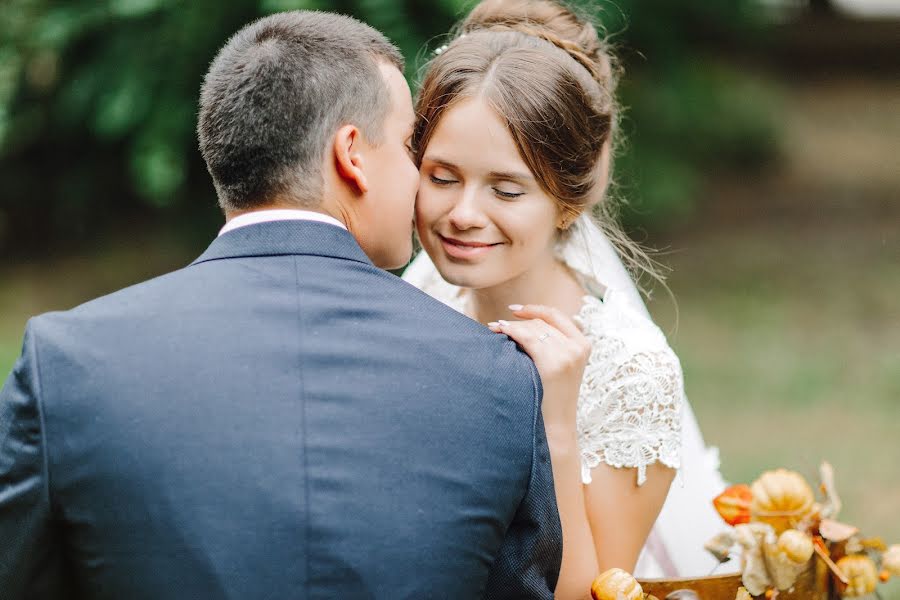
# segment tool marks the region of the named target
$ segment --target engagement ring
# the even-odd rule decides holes
[[[551,336],[551,334],[547,332],[541,334],[537,339],[538,342],[542,342]]]

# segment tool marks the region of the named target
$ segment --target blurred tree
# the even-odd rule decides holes
[[[230,34],[253,19],[275,11],[294,9],[323,9],[350,13],[388,34],[409,58],[408,74],[414,81],[416,69],[473,2],[469,0],[236,0],[230,2],[159,0],[67,0],[4,0],[0,10],[0,138],[0,252],[31,252],[68,238],[82,239],[102,228],[162,216],[168,221],[215,217],[214,193],[195,143],[196,104],[202,77],[211,59]],[[620,49],[626,72],[622,87],[626,141],[618,162],[619,195],[632,201],[626,218],[633,223],[663,223],[689,215],[700,192],[702,174],[719,168],[756,166],[771,155],[775,143],[764,88],[720,58],[722,51],[754,44],[763,31],[753,0],[619,0],[576,3],[594,15]]]

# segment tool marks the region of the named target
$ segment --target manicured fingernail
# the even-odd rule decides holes
[[[508,321],[503,320],[499,320],[498,323],[498,325],[502,327],[505,326],[509,324]]]
[[[489,322],[488,321],[487,326],[491,328],[496,328],[500,326],[498,322]]]
[[[524,306],[520,304],[512,304],[507,307],[512,311],[518,311],[523,310]]]

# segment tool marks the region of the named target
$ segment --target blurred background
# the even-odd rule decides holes
[[[672,269],[668,280],[676,302],[659,288],[650,307],[683,361],[688,393],[709,443],[720,447],[724,474],[733,482],[751,482],[762,470],[786,465],[816,481],[819,460],[832,461],[847,505],[842,518],[891,543],[900,542],[900,174],[900,0],[603,0],[580,4],[594,15],[615,44],[624,68],[619,97],[626,110],[616,169],[616,197],[626,202],[621,215],[633,237],[659,250],[658,259]],[[421,63],[474,2],[467,0],[233,0],[228,2],[159,0],[5,0],[0,6],[0,313],[0,377],[5,378],[18,355],[26,319],[43,311],[69,308],[88,299],[184,265],[202,251],[222,225],[213,190],[195,142],[196,103],[203,74],[219,46],[246,22],[274,11],[307,7],[349,13],[384,31],[409,57],[407,74],[414,88]],[[900,599],[897,584],[885,590]]]

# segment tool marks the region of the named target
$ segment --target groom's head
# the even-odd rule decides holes
[[[396,47],[378,31],[350,17],[325,12],[297,11],[273,14],[248,25],[233,36],[215,58],[205,78],[201,92],[198,131],[200,147],[216,189],[220,205],[228,216],[268,208],[302,208],[328,212],[343,219],[374,263],[387,268],[404,265],[410,256],[413,206],[419,178],[407,150],[414,118],[409,89],[401,73],[403,59]]]

